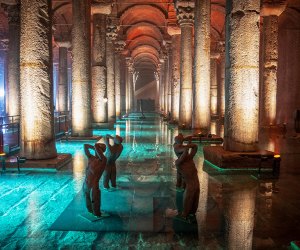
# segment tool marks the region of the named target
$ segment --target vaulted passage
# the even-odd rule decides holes
[[[26,246],[45,247],[48,240],[58,247],[68,247],[68,237],[73,239],[70,245],[84,246],[87,237],[89,247],[100,247],[100,231],[124,232],[125,237],[116,241],[114,247],[127,246],[151,247],[151,241],[144,235],[131,245],[128,232],[151,232],[155,234],[155,249],[160,241],[155,233],[172,234],[180,239],[179,232],[190,232],[182,240],[183,247],[201,247],[240,249],[287,247],[292,240],[299,240],[300,230],[293,224],[300,216],[295,196],[288,190],[296,190],[298,185],[295,178],[299,176],[300,146],[300,72],[300,0],[153,0],[0,0],[0,154],[4,183],[2,200],[5,204],[0,214],[6,229],[0,229],[0,239],[4,239],[6,247],[18,248],[24,240]],[[83,147],[84,142],[94,144],[107,134],[123,136],[124,151],[117,162],[118,180],[122,190],[113,194],[104,194],[104,200],[114,197],[114,208],[119,217],[109,222],[107,227],[88,226],[87,222],[78,223],[75,211],[83,202],[80,193],[87,162]],[[190,145],[191,140],[199,146],[195,159],[200,188],[196,224],[184,225],[174,223],[173,218],[181,207],[180,194],[174,191],[177,159],[172,147],[175,137],[181,133],[193,139],[186,139],[184,146]],[[282,217],[293,226],[284,229],[285,236],[275,229]],[[13,208],[29,211],[17,213],[23,223],[11,222]],[[17,167],[29,171],[17,180],[12,177]],[[177,248],[177,242],[163,240],[163,248]],[[61,202],[64,207],[52,214],[55,204],[52,199]],[[32,170],[55,170],[56,174],[38,174]],[[289,219],[280,213],[280,209],[290,211]],[[260,169],[264,172],[271,173],[272,181],[260,173]],[[41,231],[45,232],[36,243],[33,238]],[[32,205],[35,201],[42,211],[40,215]],[[47,190],[51,190],[51,201],[46,201]],[[277,189],[277,185],[287,192],[286,197]],[[34,200],[40,192],[43,198],[41,202]],[[37,223],[40,216],[52,216]],[[210,188],[221,188],[216,195]],[[67,235],[58,233],[59,229],[68,231]],[[103,247],[111,244],[109,236]],[[18,194],[23,182],[26,188]],[[90,231],[85,233],[70,233],[74,231]],[[26,230],[30,232],[28,236],[20,232]],[[51,225],[54,232],[47,231]],[[69,191],[70,197],[64,200]]]

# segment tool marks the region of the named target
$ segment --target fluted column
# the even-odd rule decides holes
[[[91,43],[90,21],[91,11],[91,0],[81,1],[73,0],[72,10],[73,14],[72,43],[72,52],[73,56],[72,71],[72,136],[92,136],[91,108],[91,51],[90,47]]]
[[[131,57],[127,57],[126,60],[126,113],[129,114],[132,110],[132,102],[131,104],[132,96],[131,98],[132,93],[133,75],[133,63]]]
[[[116,38],[117,36],[116,30],[117,32],[117,27],[113,22],[113,20],[109,19],[109,22],[107,26],[106,41],[106,54],[107,76],[107,106],[108,122],[113,123],[115,120],[116,116],[115,95],[115,79],[114,75],[115,71],[114,52],[114,46],[113,42]]]
[[[59,47],[59,71],[58,92],[58,103],[57,107],[59,112],[64,112],[68,111],[68,48],[72,47],[70,42],[57,42],[57,43]]]
[[[100,14],[98,13],[93,15],[93,36],[92,59],[92,89],[91,93],[92,103],[92,110],[93,122],[98,123],[103,123],[107,122],[107,95],[106,82],[107,78],[106,71],[107,73],[106,62],[106,20],[107,18],[105,14]]]
[[[163,54],[162,57],[160,60],[160,112],[161,110],[164,114],[165,112],[165,60]]]
[[[180,48],[181,38],[180,36],[181,32],[180,28],[176,27],[169,26],[168,29],[168,33],[172,38],[171,48],[172,50],[172,76],[170,77],[171,89],[171,99],[172,97],[171,106],[171,111],[172,119],[176,121],[180,120],[179,119],[179,113],[180,91],[180,50],[177,48]]]
[[[115,82],[115,98],[116,112],[116,116],[118,120],[121,116],[121,75],[120,66],[121,56],[120,54],[123,50],[126,44],[124,41],[116,41],[115,44],[115,67],[115,76],[114,74]]]
[[[194,90],[195,95],[194,102],[194,113],[193,128],[197,128],[202,130],[208,133],[210,126],[211,112],[210,103],[210,62],[210,21],[211,17],[210,12],[210,0],[195,0],[195,35],[194,42],[195,40],[194,61]]]
[[[47,0],[21,0],[21,21],[20,54],[20,84],[21,96],[20,100],[21,146],[21,155],[29,159],[43,159],[54,158],[57,154],[55,144],[54,123],[53,100],[52,58],[52,33],[51,16],[52,10],[51,5],[51,1]]]
[[[8,88],[7,97],[8,115],[12,116],[20,114],[20,4],[14,5],[7,6],[9,29],[8,57],[7,58],[8,62],[7,68],[8,72],[7,76],[8,76],[7,90]]]
[[[260,1],[256,0],[244,2],[237,0],[228,0],[226,3],[226,63],[225,96],[226,111],[225,122],[225,135],[224,146],[225,150],[234,151],[253,151],[257,149],[258,135],[258,114],[259,102],[258,98],[259,94],[259,24]]]
[[[278,54],[278,16],[285,10],[285,5],[273,3],[274,4],[263,4],[261,11],[261,16],[263,16],[263,46],[262,44],[263,51],[263,79],[261,89],[261,121],[260,121],[262,126],[274,125],[276,122],[276,105],[277,83],[277,76]]]
[[[193,34],[194,12],[194,1],[176,1],[175,6],[176,4],[177,17],[180,25],[181,31],[180,66],[181,64],[180,73],[180,100],[179,123],[180,127],[188,128],[192,128],[192,107],[193,103],[192,84],[192,75],[193,57],[192,53],[193,41],[192,42]]]

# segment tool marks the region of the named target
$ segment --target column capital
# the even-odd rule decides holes
[[[133,73],[134,70],[132,57],[127,57],[125,58],[126,64],[126,65],[130,73]]]
[[[70,48],[71,46],[71,42],[69,41],[55,41],[58,47]]]
[[[93,3],[91,6],[91,13],[92,15],[99,14],[107,15],[111,14],[112,10],[112,4],[110,0],[108,3]]]
[[[194,21],[194,11],[195,5],[194,1],[188,0],[176,0],[175,3],[176,13],[179,25],[181,26],[184,25],[193,25]]]
[[[271,2],[269,1],[263,1],[261,9],[260,14],[262,17],[273,16],[280,16],[285,9],[286,9],[287,3],[285,0],[276,0]]]
[[[108,40],[112,41],[116,40],[116,39],[118,35],[117,33],[119,29],[119,26],[115,23],[117,23],[117,20],[116,19],[112,19],[110,17],[107,21],[106,32],[106,36]]]
[[[216,52],[220,54],[221,55],[223,55],[225,52],[225,41],[218,41],[217,44],[216,48]]]
[[[117,53],[121,53],[124,49],[126,45],[126,42],[122,40],[117,40],[119,41],[115,41],[114,46],[115,44],[115,50]]]
[[[0,48],[3,48],[4,50],[8,50],[9,44],[9,39],[1,39],[0,42]]]

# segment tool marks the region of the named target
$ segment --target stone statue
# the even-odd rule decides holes
[[[106,165],[107,160],[103,153],[106,149],[106,145],[102,143],[97,143],[93,146],[89,144],[84,144],[84,151],[88,159],[88,165],[86,169],[86,175],[85,180],[83,185],[83,189],[85,197],[86,205],[87,210],[95,216],[101,217],[100,204],[101,206],[101,192],[99,188],[99,181],[102,175]],[[90,149],[95,150],[95,155],[90,153]]]
[[[106,153],[107,161],[104,173],[104,179],[103,184],[105,189],[109,191],[116,189],[116,165],[115,163],[121,154],[123,149],[122,141],[122,137],[121,137],[117,135],[115,137],[109,136],[111,135],[106,135],[105,140],[105,142],[107,149]],[[114,140],[114,144],[110,146],[109,139],[113,139]],[[110,181],[111,187],[110,189],[109,183]]]
[[[181,176],[186,185],[184,196],[183,207],[183,212],[176,217],[188,220],[188,216],[194,216],[196,212],[198,207],[200,188],[197,171],[195,164],[193,160],[198,148],[196,144],[192,144],[188,137],[189,141],[187,145],[183,145],[183,141],[188,138],[184,138],[182,134],[175,137],[174,150],[178,158],[175,162],[178,174]]]

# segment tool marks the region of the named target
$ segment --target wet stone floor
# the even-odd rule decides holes
[[[175,156],[172,149],[173,138],[178,132],[177,128],[168,126],[157,115],[147,114],[145,120],[139,120],[137,115],[132,115],[130,119],[116,123],[114,130],[94,130],[94,135],[118,134],[123,137],[124,150],[117,163],[117,190],[112,192],[101,191],[101,209],[111,216],[92,222],[84,218],[85,211],[82,187],[87,160],[83,152],[83,142],[57,141],[57,150],[61,153],[71,153],[74,161],[57,172],[33,171],[22,170],[20,174],[8,171],[0,175],[0,239],[1,249],[240,249],[288,249],[292,241],[300,239],[300,191],[299,175],[282,173],[278,179],[263,178],[257,179],[254,172],[227,173],[223,171],[217,171],[203,160],[202,144],[198,144],[198,152],[195,158],[200,186],[200,195],[196,221],[186,222],[173,218],[182,208],[183,193],[176,192],[175,187],[176,170],[174,166]],[[103,187],[101,179],[100,188]]]

